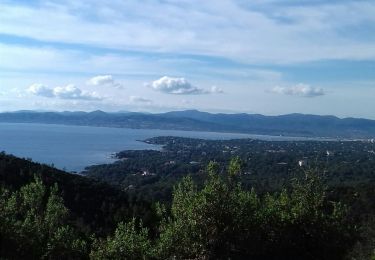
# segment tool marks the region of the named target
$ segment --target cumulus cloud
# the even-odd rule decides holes
[[[152,102],[152,100],[145,98],[137,96],[130,96],[129,99],[132,103],[136,103],[151,104]]]
[[[72,84],[62,87],[55,87],[53,90],[54,96],[63,99],[74,99],[93,100],[101,100],[102,98],[95,92],[89,92],[83,91]]]
[[[154,81],[150,84],[148,84],[148,86],[157,91],[169,94],[200,94],[204,93],[204,90],[196,87],[194,86],[184,78],[176,78],[164,76],[164,77]]]
[[[99,76],[92,77],[92,78],[88,80],[88,83],[92,85],[99,85],[112,84],[114,82],[112,76],[110,75],[97,75]]]
[[[97,86],[109,86],[121,89],[123,88],[123,85],[121,83],[115,82],[112,76],[113,75],[99,75],[89,79],[87,82],[88,85]]]
[[[325,91],[322,88],[312,87],[309,85],[300,83],[295,86],[291,87],[283,87],[277,86],[272,89],[271,92],[279,94],[280,94],[303,97],[314,97],[321,96],[325,95]]]
[[[52,88],[45,86],[46,85],[35,83],[37,84],[33,84],[26,90],[30,93],[34,95],[39,96],[51,98],[69,99],[74,100],[102,100],[103,98],[99,96],[96,92],[87,92],[80,89],[74,85],[70,84],[66,86],[60,86]]]
[[[49,97],[54,97],[53,89],[49,88],[42,84],[36,83],[29,86],[28,91],[29,92],[33,94],[38,96]]]
[[[221,89],[215,86],[214,86],[209,90],[199,88],[193,85],[188,81],[184,78],[177,78],[165,76],[159,79],[154,81],[151,83],[145,85],[156,91],[162,92],[167,94],[184,95],[204,94],[217,93],[222,93]]]

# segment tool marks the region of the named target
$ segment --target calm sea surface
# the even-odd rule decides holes
[[[45,124],[2,123],[0,124],[0,150],[21,157],[30,158],[34,161],[49,164],[54,164],[55,167],[69,171],[81,171],[87,166],[95,164],[109,163],[115,160],[111,158],[111,154],[124,150],[153,149],[159,149],[159,146],[152,145],[137,141],[152,137],[161,136],[175,136],[208,139],[223,139],[250,138],[268,140],[300,140],[304,138],[278,137],[256,135],[187,131],[161,130],[132,129],[80,126],[72,126]]]

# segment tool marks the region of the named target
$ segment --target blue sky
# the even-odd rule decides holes
[[[341,117],[354,117],[375,118],[375,1],[327,1],[255,0],[251,1],[235,0],[216,0],[200,1],[196,0],[98,1],[61,0],[57,1],[18,1],[0,0],[0,111],[27,109],[48,110],[91,110],[100,109],[108,111],[126,110],[155,112],[186,109],[197,109],[214,112],[242,112],[272,115],[291,113],[332,114]]]

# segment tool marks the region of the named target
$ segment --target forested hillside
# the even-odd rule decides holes
[[[28,184],[36,179],[41,180],[47,189],[57,184],[59,196],[61,195],[65,205],[70,210],[70,220],[76,225],[86,231],[93,232],[100,234],[106,234],[112,230],[121,219],[135,216],[143,218],[146,223],[151,216],[151,207],[150,203],[139,201],[134,201],[124,192],[111,185],[78,175],[67,173],[43,164],[35,163],[29,160],[21,159],[4,153],[0,153],[0,183],[2,187],[10,191],[15,191]]]
[[[352,213],[362,205],[374,209],[370,202],[374,188],[370,185],[360,190],[366,194],[360,194],[356,188],[341,187],[336,191],[325,184],[322,172],[308,170],[289,180],[290,185],[268,192],[249,188],[240,183],[244,172],[244,162],[238,157],[234,157],[224,169],[218,162],[209,162],[201,172],[202,179],[186,176],[176,181],[170,201],[161,200],[151,203],[135,197],[129,190],[121,191],[115,187],[81,176],[68,174],[49,167],[2,153],[0,158],[1,194],[0,199],[1,257],[7,259],[147,259],[316,259],[344,259],[354,255],[368,258],[373,254],[371,210]]]
[[[202,184],[206,176],[204,169],[210,161],[216,161],[220,166],[221,171],[225,171],[231,159],[237,155],[243,163],[243,172],[239,178],[243,186],[250,190],[253,186],[259,192],[269,192],[276,191],[288,186],[292,178],[299,177],[308,169],[315,169],[324,173],[323,179],[331,186],[338,187],[355,187],[359,185],[366,185],[375,183],[375,143],[367,141],[267,141],[248,139],[226,140],[206,140],[176,137],[158,137],[144,140],[148,143],[162,145],[162,151],[145,150],[123,151],[116,154],[119,160],[112,164],[89,166],[83,174],[114,185],[119,185],[122,189],[148,200],[170,200],[173,186],[184,176],[190,174],[194,180]]]

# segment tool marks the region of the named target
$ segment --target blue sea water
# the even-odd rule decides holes
[[[16,123],[0,123],[0,150],[19,157],[30,158],[34,161],[49,164],[53,164],[56,168],[79,172],[87,166],[97,164],[110,163],[115,160],[110,155],[123,150],[154,149],[159,149],[161,147],[138,141],[148,138],[159,136],[176,136],[207,139],[222,139],[251,138],[267,140],[278,140],[282,139],[293,140],[293,138],[255,135],[208,132],[163,130],[114,128],[83,126],[73,126],[46,124]]]

